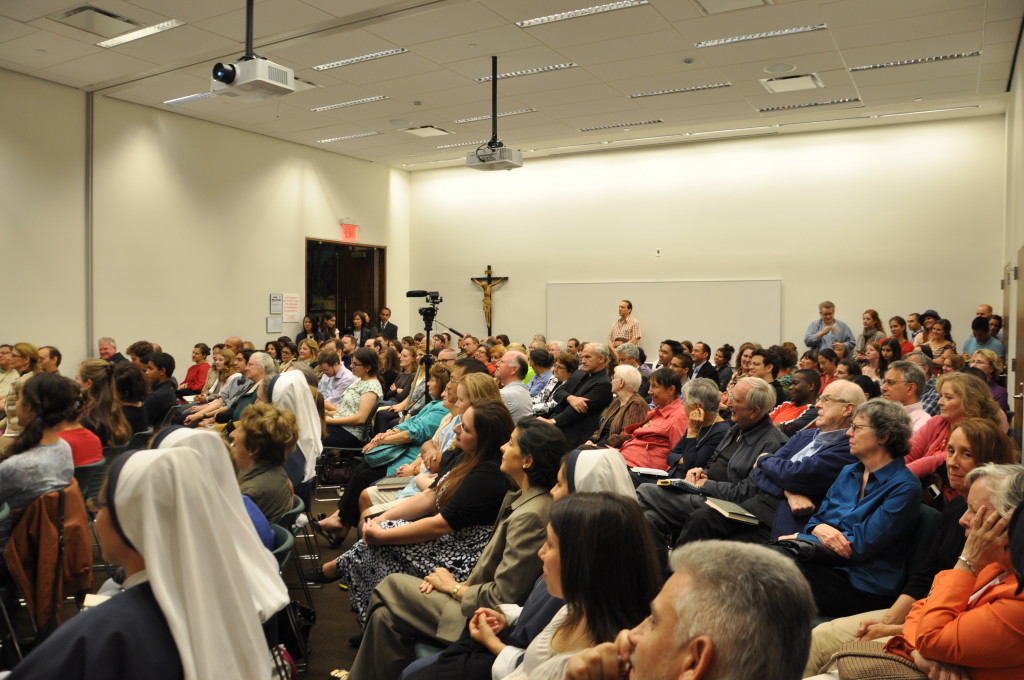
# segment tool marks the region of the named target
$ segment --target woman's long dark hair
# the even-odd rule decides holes
[[[550,522],[553,531],[558,538],[562,588],[569,613],[564,625],[573,626],[585,619],[587,631],[594,645],[613,641],[620,630],[633,628],[648,616],[651,601],[657,594],[663,581],[656,555],[651,531],[636,501],[613,493],[576,493],[559,500],[551,506]]]
[[[98,359],[88,359],[79,366],[78,373],[82,380],[89,380],[92,384],[86,392],[85,403],[85,412],[82,423],[91,430],[98,429],[108,438],[104,445],[119,445],[127,443],[133,432],[123,413],[121,400],[117,390],[114,376],[115,366],[109,362]]]
[[[66,378],[51,373],[40,373],[27,380],[22,389],[20,398],[32,412],[32,418],[29,422],[19,423],[23,429],[14,442],[9,451],[9,456],[19,454],[38,446],[46,429],[55,427],[63,421],[73,419],[81,407],[82,403],[80,391],[74,388]]]
[[[464,452],[464,458],[451,470],[444,482],[437,490],[438,506],[442,509],[454,494],[460,484],[475,467],[484,461],[500,459],[502,446],[509,441],[514,425],[511,415],[502,401],[474,400],[471,405],[474,417],[474,426],[477,432],[477,448],[472,454]]]

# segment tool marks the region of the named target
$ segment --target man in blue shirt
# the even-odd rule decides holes
[[[976,316],[972,321],[972,335],[966,339],[963,345],[965,359],[969,360],[972,355],[979,349],[987,349],[992,351],[1001,358],[1005,358],[1005,349],[1003,344],[996,338],[990,335],[990,326],[988,317]]]
[[[808,348],[818,350],[826,348],[834,348],[842,343],[851,353],[855,345],[855,338],[849,327],[842,321],[835,319],[835,306],[833,302],[826,300],[819,304],[820,319],[812,322],[808,327],[804,337],[805,344]]]

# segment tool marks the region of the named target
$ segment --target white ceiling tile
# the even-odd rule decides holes
[[[1017,43],[1016,42],[1020,34],[1021,26],[1021,22],[1020,18],[1016,18],[997,21],[990,21],[985,23],[984,30],[984,44],[1007,42]]]
[[[125,55],[105,51],[100,53],[93,54],[49,67],[45,69],[46,77],[51,75],[69,77],[81,81],[79,87],[86,86],[123,77],[138,71],[151,68],[153,64]]]
[[[460,2],[439,7],[433,6],[427,9],[411,11],[396,19],[368,26],[366,30],[398,44],[413,44],[495,27],[505,25],[506,21],[492,11],[477,3]]]
[[[704,15],[691,0],[651,0],[651,5],[656,9],[669,21],[680,21],[699,18]]]
[[[370,86],[377,82],[441,71],[441,67],[414,53],[410,52],[331,69],[326,72],[346,81]]]
[[[828,31],[822,30],[814,32],[753,40],[711,47],[701,48],[700,51],[711,64],[719,66],[760,61],[766,64],[784,62],[793,56],[820,53],[835,50],[835,45]]]
[[[924,82],[929,80],[962,76],[977,76],[981,63],[978,58],[968,58],[955,60],[876,69],[855,72],[851,74],[855,83],[861,87],[904,82]]]
[[[1001,95],[1008,92],[1008,86],[1007,79],[1003,78],[998,78],[991,80],[983,80],[978,85],[978,94],[982,96],[995,95]]]
[[[499,56],[498,63],[498,74],[562,63],[566,62],[565,58],[557,52],[546,46],[536,46],[507,52]],[[475,57],[458,62],[446,64],[447,68],[470,79],[491,75],[491,64],[490,55],[485,53]]]
[[[339,28],[317,33],[309,37],[297,38],[274,44],[262,50],[267,56],[276,55],[310,66],[333,62],[403,46],[392,43],[364,30]],[[330,71],[340,73],[349,67],[340,67]]]
[[[5,16],[20,21],[27,22],[34,19],[70,9],[85,3],[77,3],[71,0],[0,0],[0,16]]]
[[[977,31],[935,38],[912,40],[896,43],[848,49],[843,51],[846,63],[850,67],[962,53],[968,53],[977,49],[980,45],[981,32]]]
[[[984,7],[971,7],[963,9],[908,18],[865,24],[847,28],[832,29],[831,32],[840,48],[845,49],[896,42],[954,35],[969,32],[978,36],[984,26]],[[981,45],[980,40],[976,47]]]
[[[817,2],[802,1],[786,5],[774,5],[731,12],[672,23],[689,41],[694,42],[738,36],[824,23],[824,17]]]
[[[1012,62],[1016,47],[1015,43],[1008,43],[1004,42],[986,46],[980,57],[982,64],[997,62]]]
[[[922,81],[902,82],[868,86],[862,84],[859,88],[859,92],[866,103],[872,104],[886,100],[898,98],[904,99],[955,93],[975,89],[978,80],[974,74],[970,75],[948,78],[938,78]]]
[[[955,10],[986,5],[985,0],[898,0],[846,0],[842,2],[826,3],[822,5],[821,11],[830,28],[837,28],[889,21],[894,21],[910,17],[919,17],[935,12],[940,13],[949,10]]]
[[[100,52],[100,48],[43,31],[37,31],[32,33],[0,43],[0,59],[22,65],[33,71],[60,63]]]
[[[594,42],[563,47],[557,50],[568,59],[586,65],[599,64],[618,60],[673,53],[683,57],[694,58],[696,66],[707,65],[699,51],[674,28],[661,31]]]
[[[602,80],[608,81],[656,75],[678,73],[685,70],[690,73],[701,71],[690,65],[683,65],[681,56],[677,54],[664,54],[652,56],[642,57],[634,59],[625,59],[601,64],[587,65],[586,70]]]
[[[131,4],[158,13],[165,14],[170,11],[174,18],[190,24],[194,24],[218,15],[227,13],[236,9],[236,3],[220,3],[207,0],[173,0],[173,3],[169,3],[165,0],[131,0]],[[260,7],[261,3],[257,3],[256,8]],[[257,9],[257,13],[261,10]]]
[[[269,36],[278,35],[309,26],[326,25],[333,22],[335,18],[328,14],[297,0],[268,0],[255,6],[253,17],[255,39],[262,39]],[[241,9],[198,22],[197,26],[240,43],[244,42],[246,25],[245,10]]]
[[[519,27],[506,25],[484,30],[467,33],[433,41],[416,43],[411,48],[417,53],[438,64],[478,59],[495,55],[501,56],[506,53],[539,46],[540,42]]]
[[[468,84],[465,78],[449,71],[438,71],[430,73],[378,82],[374,86],[377,91],[393,98],[397,98],[434,93],[431,97],[421,97],[431,105],[441,96],[437,93],[453,88],[464,86]]]
[[[184,25],[151,36],[108,49],[133,57],[160,64],[178,62],[192,55],[204,55],[213,54],[219,57],[236,53],[240,56],[242,51],[238,45],[229,39],[189,25]],[[187,51],[183,49],[183,45],[188,45]],[[212,66],[213,57],[207,69]]]
[[[0,16],[0,43],[35,32],[38,29],[15,20]]]

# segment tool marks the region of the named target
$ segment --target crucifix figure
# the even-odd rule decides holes
[[[488,336],[492,334],[492,290],[497,286],[507,281],[509,277],[493,277],[493,271],[489,264],[485,271],[486,277],[472,277],[471,281],[482,288],[483,292],[483,307]]]

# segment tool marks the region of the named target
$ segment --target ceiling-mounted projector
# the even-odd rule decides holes
[[[468,167],[480,170],[509,170],[523,167],[522,151],[517,150],[502,146],[491,148],[485,145],[474,151],[467,152],[466,163]]]
[[[468,152],[466,158],[467,167],[479,170],[509,170],[523,167],[522,151],[505,147],[498,137],[497,122],[498,117],[497,106],[497,84],[498,80],[497,65],[497,56],[491,56],[492,71],[491,80],[491,99],[492,109],[491,113],[492,135],[491,139],[473,151]]]
[[[230,63],[218,63],[213,67],[211,92],[218,95],[234,96],[255,95],[273,96],[294,93],[295,87],[293,69],[271,62],[261,56]]]

